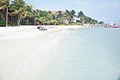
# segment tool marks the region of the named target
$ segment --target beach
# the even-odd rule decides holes
[[[49,29],[46,31],[41,31],[37,29],[37,26],[22,26],[18,27],[1,27],[0,30],[0,80],[35,80],[35,76],[42,70],[43,70],[45,66],[49,63],[50,59],[49,59],[51,55],[50,54],[51,52],[55,50],[57,45],[59,44],[59,40],[65,35],[67,34],[67,29],[81,28],[81,26],[61,26],[63,27],[55,26],[45,26],[45,28]],[[24,74],[24,78],[23,76]]]

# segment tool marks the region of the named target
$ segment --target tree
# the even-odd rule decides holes
[[[57,14],[57,18],[59,18],[63,16],[62,11],[58,11]]]
[[[31,7],[25,4],[26,3],[22,0],[16,0],[12,1],[12,5],[11,3],[12,7],[11,5],[12,10],[14,10],[14,12],[12,14],[18,15],[18,25],[20,25],[21,18],[22,19],[23,19],[27,17],[30,17],[31,15]]]
[[[73,10],[70,11],[71,15],[71,16],[75,16],[75,13],[77,13]]]
[[[25,9],[23,10],[26,10],[22,13],[25,15],[22,15],[22,20],[26,20],[24,21],[25,23],[23,24],[34,24],[33,13],[32,6],[28,4],[29,5],[25,5]],[[31,19],[33,22],[30,22]]]
[[[100,20],[99,24],[103,24],[105,22],[101,21]]]
[[[69,24],[71,21],[72,16],[71,11],[67,10],[65,12],[66,21],[67,20]],[[72,13],[74,14],[74,10]]]
[[[81,10],[79,13],[78,11],[78,16],[79,18],[85,15],[84,14]]]
[[[6,22],[6,26],[8,26],[8,12],[9,4],[9,0],[1,0],[0,3],[0,10],[5,10],[6,18],[5,17]]]
[[[36,22],[38,22],[37,24],[45,24],[49,25],[54,24],[67,24],[74,23],[74,19],[75,21],[77,18],[75,20],[76,15],[76,14],[75,10],[70,10],[72,11],[66,10],[65,12],[59,11],[58,10],[56,14],[52,14],[51,11],[44,11],[40,10],[36,9],[38,10],[33,10],[32,7],[32,5],[26,4],[24,0],[12,0],[11,2],[9,1],[11,0],[0,0],[0,19],[2,19],[4,17],[3,21],[5,22],[6,20],[6,27],[8,24],[8,18],[9,18],[9,22],[10,20],[11,24],[15,24],[14,23],[19,25],[22,24],[36,24]],[[85,14],[81,11],[80,10],[77,16],[77,17],[81,19],[79,20],[78,21],[78,22],[84,24],[84,23],[89,24],[94,24],[98,23],[97,20],[95,20],[85,15],[83,15]],[[8,15],[8,7],[9,9],[9,17]],[[10,5],[9,2],[12,3]],[[100,23],[102,23],[101,21]]]

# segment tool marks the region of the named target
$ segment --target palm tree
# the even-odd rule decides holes
[[[66,10],[64,14],[64,16],[67,22],[70,23],[71,19],[71,14],[69,10]]]
[[[9,0],[1,0],[0,3],[0,10],[5,10],[6,18],[5,17],[6,22],[6,26],[8,26],[8,10],[9,4]]]
[[[79,13],[78,11],[78,16],[79,18],[85,15],[84,14],[81,10]]]
[[[29,20],[33,17],[32,13],[33,11],[32,10],[32,6],[28,5],[25,5],[24,10],[22,13],[21,17],[23,18],[21,19],[25,19],[25,24],[28,23],[26,24],[31,24]]]
[[[70,24],[71,22],[71,21],[74,15],[75,15],[75,11],[73,10],[70,11],[68,10],[65,11],[66,21],[67,19]]]
[[[12,2],[11,6],[12,4],[11,9],[15,11],[11,14],[19,15],[18,16],[18,25],[20,25],[21,18],[22,19],[32,16],[31,15],[31,10],[30,6],[26,5],[24,1],[22,0],[16,0],[12,1]]]
[[[47,22],[49,26],[52,22],[53,17],[51,13],[47,12],[47,16],[46,17],[48,21]]]
[[[73,10],[70,11],[72,17],[74,17],[76,12]]]

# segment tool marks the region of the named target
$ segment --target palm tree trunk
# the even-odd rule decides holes
[[[20,24],[21,18],[21,14],[20,17],[18,20],[18,27]]]
[[[29,17],[26,22],[26,25],[29,25]]]
[[[8,8],[6,8],[6,28],[8,25]]]
[[[36,25],[36,19],[34,17],[34,25]]]

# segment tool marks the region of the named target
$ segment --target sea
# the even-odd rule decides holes
[[[120,28],[82,28],[78,29],[69,29],[67,30],[67,34],[63,34],[65,35],[59,40],[59,44],[54,47],[56,47],[55,50],[50,53],[52,56],[51,60],[47,67],[43,70],[39,76],[39,80],[120,80]]]

